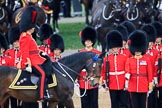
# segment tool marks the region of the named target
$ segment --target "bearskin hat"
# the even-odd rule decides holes
[[[13,44],[13,42],[14,42],[18,40],[19,40],[20,35],[20,31],[18,26],[14,26],[10,28],[8,32],[8,34],[9,44]]]
[[[20,32],[25,32],[30,29],[35,27],[37,19],[37,12],[34,6],[32,5],[31,5],[26,8],[25,9],[22,14],[21,19],[19,23],[19,26]]]
[[[52,51],[56,49],[57,48],[58,48],[62,51],[60,52],[64,52],[64,41],[61,35],[59,34],[52,34],[50,37],[50,50]]]
[[[162,24],[158,21],[154,21],[152,24],[155,28],[157,32],[156,39],[158,37],[162,37]]]
[[[39,37],[40,41],[42,41],[48,39],[52,33],[53,33],[52,28],[49,24],[45,23],[43,24],[41,24],[39,31]]]
[[[92,46],[94,46],[95,42],[96,42],[97,34],[96,30],[92,27],[90,26],[88,26],[84,28],[81,32],[81,41],[84,46],[85,46],[85,41],[87,40],[91,40],[93,44]]]
[[[136,28],[134,24],[132,22],[128,21],[125,21],[120,24],[123,25],[127,28],[128,33],[128,37],[135,29],[136,31]]]
[[[4,48],[6,51],[8,48],[8,43],[6,37],[4,35],[0,34],[0,47]]]
[[[142,25],[141,30],[142,30],[146,32],[147,36],[148,43],[149,42],[155,42],[155,39],[157,35],[157,32],[154,26],[150,24],[147,24],[143,26]]]
[[[131,34],[129,37],[128,42],[129,49],[132,55],[135,55],[135,52],[142,52],[142,56],[143,55],[146,53],[147,47],[147,40],[146,33],[144,31],[140,30],[137,30],[132,33]]]
[[[122,41],[122,35],[119,31],[115,30],[113,30],[109,32],[106,34],[106,37],[107,45],[106,45],[108,50],[112,48],[118,47],[122,47],[123,45],[123,41],[122,43],[123,39]]]
[[[128,32],[126,27],[122,25],[120,25],[116,27],[116,31],[117,29],[122,35],[122,39],[125,41],[127,41],[128,37]]]

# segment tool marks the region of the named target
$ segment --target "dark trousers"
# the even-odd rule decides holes
[[[157,108],[158,107],[157,102],[157,88],[154,88],[152,92],[152,93],[149,94],[148,101],[148,108]]]
[[[71,0],[64,0],[65,4],[63,8],[63,11],[64,17],[71,17]]]
[[[159,87],[158,89],[159,93],[158,106],[158,108],[162,108],[162,87]]]
[[[6,101],[4,105],[4,108],[9,108],[9,105],[11,105],[11,108],[18,108],[17,100],[18,101],[16,98],[10,97],[6,100]],[[9,103],[9,101],[10,101],[10,102]]]
[[[22,104],[22,108],[38,108],[38,103],[36,102],[23,102]]]
[[[61,103],[59,103],[58,106],[58,108],[64,108],[64,105]]]
[[[148,92],[144,93],[130,92],[130,96],[132,107],[133,108],[146,108],[147,100],[146,102],[147,97],[147,93]]]
[[[37,72],[35,73],[38,74],[40,78],[39,85],[38,89],[39,87],[39,98],[42,99],[44,98],[45,91],[46,87],[45,82],[46,75],[44,70],[43,69],[41,65],[34,65],[32,69],[33,69],[37,70],[33,72]]]
[[[94,89],[87,90],[85,96],[81,97],[81,108],[98,108],[98,88],[92,88]],[[81,89],[80,87],[80,94],[82,95],[84,93],[85,89]]]
[[[111,102],[111,108],[129,108],[130,107],[129,103],[128,92],[127,91],[119,90],[109,90]]]
[[[72,0],[73,3],[74,15],[81,15],[82,13],[82,7],[80,2],[78,1],[80,0]]]

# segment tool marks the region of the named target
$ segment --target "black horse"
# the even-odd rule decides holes
[[[91,23],[89,20],[90,11],[92,10],[94,0],[80,0],[80,2],[84,5],[85,13],[86,18],[85,21],[87,25],[90,25]]]
[[[50,25],[51,19],[51,14],[52,14],[52,19],[53,31],[58,32],[59,32],[59,27],[58,22],[60,10],[61,2],[61,0],[43,0],[43,4],[42,5],[49,8],[51,11],[52,9],[52,13],[51,13],[47,13],[47,21]]]
[[[0,4],[0,32],[5,34],[8,30],[11,24],[12,14],[9,8],[4,5],[5,4]]]
[[[123,20],[123,18],[121,14],[120,14],[122,9],[121,8],[120,4],[114,0],[100,0],[97,4],[93,6],[92,11],[92,27],[93,25],[98,32],[98,40],[100,45],[101,43],[102,49],[103,53],[105,50],[105,36],[107,32],[115,27],[120,24]]]
[[[38,6],[35,5],[35,7],[37,11],[38,15],[36,25],[36,29],[38,30],[41,24],[46,23],[47,22],[46,18],[47,20],[46,15],[46,14],[44,10]],[[18,9],[13,13],[12,18],[12,24],[11,22],[12,26],[14,26],[18,25],[18,24],[21,18],[21,16],[25,8],[26,7],[23,7]],[[31,4],[29,5],[33,5],[35,4]]]
[[[87,78],[84,79],[87,80],[90,78],[91,79],[93,77],[95,84],[94,83],[91,85],[95,85],[97,84],[99,80],[102,61],[102,60],[96,57],[98,56],[94,53],[86,52],[82,52],[80,53],[76,53],[65,57],[57,62],[53,62],[53,66],[54,68],[57,81],[57,86],[48,89],[50,94],[54,95],[53,96],[53,98],[49,100],[49,104],[48,108],[55,108],[58,103],[61,102],[67,107],[65,108],[74,108],[72,97],[74,92],[74,82],[79,75],[79,74],[82,69],[86,69],[87,71]],[[18,69],[16,68],[5,66],[0,66],[0,105],[10,96],[12,96],[18,99],[22,100],[26,102],[36,102],[38,99],[38,91],[36,90],[23,89],[19,90],[15,89],[10,89],[9,87],[17,75]],[[22,74],[31,74],[23,70]]]

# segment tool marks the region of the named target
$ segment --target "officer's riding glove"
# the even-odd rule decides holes
[[[26,68],[24,69],[29,72],[32,72],[31,62],[29,58],[27,58],[27,62],[25,64]]]

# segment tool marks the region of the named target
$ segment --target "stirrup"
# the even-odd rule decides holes
[[[47,99],[51,99],[53,96],[54,95],[50,95],[48,90],[46,90],[46,95],[44,97],[45,101]]]

